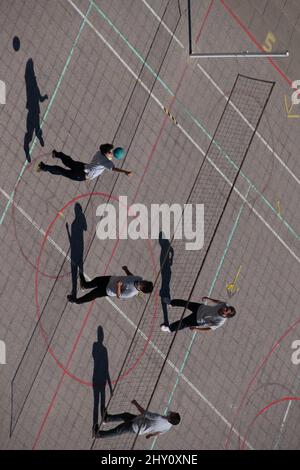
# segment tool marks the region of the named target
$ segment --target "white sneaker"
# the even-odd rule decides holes
[[[171,333],[171,331],[169,327],[170,326],[168,326],[164,324],[160,325],[160,327],[161,331]]]

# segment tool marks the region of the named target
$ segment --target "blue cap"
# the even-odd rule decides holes
[[[119,147],[118,147],[113,150],[113,154],[116,159],[119,160],[123,159],[125,156],[125,150],[123,148]]]

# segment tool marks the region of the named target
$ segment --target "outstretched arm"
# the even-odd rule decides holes
[[[133,173],[130,171],[129,171],[121,169],[115,167],[115,168],[112,169],[112,171],[125,174],[128,176],[129,176]]]
[[[190,326],[190,330],[199,331],[208,331],[212,329],[208,327],[207,328],[191,327]]]
[[[208,300],[215,303],[215,304],[222,303],[222,301],[220,300],[213,299],[205,296],[203,298],[202,296],[202,301]]]
[[[143,414],[143,412],[144,414],[146,410],[141,406],[138,404],[136,400],[132,400],[131,404],[132,403],[134,405],[135,405],[139,412]]]
[[[152,437],[158,436],[158,435],[162,433],[160,432],[156,432],[154,433],[150,433],[145,436],[147,440],[148,439]]]
[[[118,281],[116,284],[116,295],[118,299],[120,298],[122,291],[122,287],[123,285],[122,281]]]
[[[133,276],[133,274],[128,270],[127,266],[123,265],[125,266],[122,266],[122,268],[128,276]]]

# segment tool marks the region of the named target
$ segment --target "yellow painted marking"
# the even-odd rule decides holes
[[[293,102],[290,107],[291,108],[288,108],[288,104],[286,95],[284,95],[285,109],[286,109],[287,117],[290,118],[299,118],[300,116],[300,115],[290,114],[291,111],[294,105]]]
[[[175,124],[177,125],[178,123],[176,119],[167,108],[164,107],[164,109],[163,107],[164,111],[168,116],[174,123]]]
[[[239,291],[239,288],[236,287],[236,284],[240,274],[241,268],[243,266],[240,266],[236,275],[233,281],[234,282],[228,283],[226,286],[226,290],[227,288],[228,293],[233,295],[235,293]]]
[[[264,42],[263,49],[266,52],[271,52],[274,44],[276,43],[276,39],[274,35],[271,31],[269,31]]]
[[[284,96],[285,106],[287,114],[289,114],[293,106],[293,102],[291,105],[290,109],[288,109],[288,107],[287,98],[285,94]]]
[[[281,207],[280,202],[281,201],[277,200],[276,205],[279,217],[280,215],[281,217]]]

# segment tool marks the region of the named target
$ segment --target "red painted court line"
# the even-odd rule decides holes
[[[141,186],[145,176],[148,170],[155,151],[159,142],[166,124],[169,118],[165,114],[160,130],[158,134],[155,142],[153,145],[150,153],[144,170],[133,198],[133,204],[136,200],[136,198]],[[183,79],[188,67],[188,64],[186,64],[183,71],[173,97],[167,110],[171,110],[172,107],[176,98],[176,95],[182,83]],[[115,254],[117,247],[119,243],[119,239],[117,239],[114,246],[106,267],[106,271],[110,264],[112,259]]]
[[[209,15],[213,5],[214,1],[215,0],[211,0],[211,2],[207,10],[202,24],[199,32],[195,40],[195,44],[196,43],[198,42],[207,19]]]
[[[32,450],[35,450],[37,444],[39,440],[47,420],[54,405],[57,395],[66,373],[67,372],[63,371],[62,375],[49,405],[38,432],[33,445]],[[73,346],[67,362],[66,369],[68,369],[71,361],[83,332],[84,329],[90,314],[94,305],[95,301],[93,301],[88,309],[81,327],[75,342]]]
[[[262,47],[258,42],[254,36],[245,25],[242,21],[225,2],[224,0],[221,0],[221,3],[225,9],[239,25],[244,31],[256,46],[263,52],[264,52],[263,48]],[[291,86],[292,82],[285,74],[277,65],[273,60],[272,58],[268,57],[267,59],[276,70],[287,83]]]
[[[64,370],[47,410],[35,439],[32,450],[35,450],[48,418],[54,405],[57,396],[61,385],[66,374]],[[161,137],[163,131],[168,119],[167,114],[163,120],[161,128],[154,144],[150,153],[146,166],[142,175],[136,192],[134,198],[135,199],[140,188],[142,182],[148,169],[155,150]],[[94,300],[85,317],[79,333],[73,347],[67,363],[66,369],[68,369],[71,361],[83,332],[88,319],[94,305],[95,301]],[[182,83],[183,79],[188,67],[188,64],[186,64],[177,86],[176,91],[172,99],[169,108],[170,110],[175,100],[176,95]],[[115,254],[116,250],[119,240],[117,240],[112,250],[112,254],[106,267],[105,273],[112,259]]]
[[[299,318],[289,326],[289,327],[280,337],[274,344],[271,348],[267,355],[264,356],[256,369],[253,376],[248,384],[239,404],[238,408],[234,415],[231,425],[225,444],[225,449],[227,450],[230,444],[232,437],[233,432],[233,428],[238,417],[245,405],[244,404],[246,399],[253,384],[255,383],[258,376],[282,342],[300,323],[300,318]]]
[[[245,445],[248,438],[250,432],[250,428],[252,428],[256,419],[264,413],[269,409],[275,405],[288,401],[300,401],[300,397],[290,396],[286,396],[278,399],[274,400],[266,405],[257,413],[247,429],[247,432],[245,436],[241,447],[240,450],[245,450]]]

